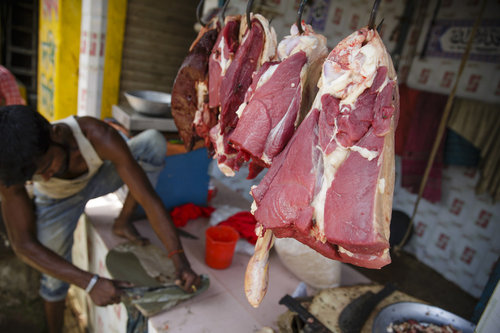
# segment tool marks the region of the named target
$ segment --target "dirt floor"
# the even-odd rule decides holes
[[[470,320],[475,306],[478,300],[467,293],[455,284],[446,279],[440,274],[431,268],[419,261],[412,255],[403,251],[398,254],[391,253],[392,263],[379,270],[368,269],[352,266],[358,271],[370,279],[381,284],[390,283],[394,284],[399,290],[427,302],[432,305],[439,307],[456,314],[465,319]]]

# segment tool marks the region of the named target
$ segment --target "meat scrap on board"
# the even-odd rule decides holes
[[[291,35],[284,38],[278,46],[279,61],[265,63],[258,72],[254,74],[252,84],[245,95],[245,102],[240,105],[237,112],[239,119],[236,127],[229,137],[230,142],[236,149],[252,158],[250,170],[258,171],[271,165],[275,156],[279,154],[288,142],[301,120],[309,110],[317,90],[317,82],[321,73],[321,66],[328,53],[325,37],[314,32],[311,26],[303,24],[304,33],[299,34],[299,30],[295,24],[291,27]],[[254,178],[255,172],[250,172],[248,179]]]
[[[254,255],[249,262],[245,278],[245,292],[250,303],[256,307],[260,304],[266,289],[267,254],[263,253],[271,248],[274,237],[290,237],[296,239],[329,258],[367,268],[379,268],[390,263],[389,246],[389,232],[394,182],[394,135],[399,113],[399,98],[396,75],[391,59],[378,33],[371,25],[355,32],[339,43],[331,52],[324,63],[321,77],[318,84],[319,90],[310,112],[301,124],[281,154],[276,157],[266,175],[258,186],[252,188],[251,193],[254,198],[252,210],[257,220],[259,237]]]

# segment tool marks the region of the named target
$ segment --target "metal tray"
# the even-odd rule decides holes
[[[424,324],[426,323],[440,325],[451,325],[456,329],[460,330],[464,333],[473,333],[475,326],[474,324],[454,314],[437,307],[415,302],[398,302],[384,307],[377,315],[374,321],[372,329],[372,333],[388,333],[388,327],[393,323],[397,323],[412,319]]]

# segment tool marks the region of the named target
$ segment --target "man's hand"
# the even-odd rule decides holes
[[[201,280],[200,276],[195,273],[190,267],[180,269],[177,281],[176,279],[176,284],[184,290],[189,293],[198,291],[196,290],[201,287]]]
[[[116,304],[121,302],[121,298],[124,292],[121,288],[133,287],[133,283],[123,281],[113,280],[108,279],[100,277],[98,281],[89,294],[92,300],[96,305],[100,306],[104,306],[112,304]]]

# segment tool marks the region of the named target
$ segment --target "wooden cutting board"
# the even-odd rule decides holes
[[[338,319],[341,312],[349,303],[363,294],[369,291],[375,293],[381,290],[384,286],[376,284],[371,285],[359,285],[326,289],[322,290],[314,297],[308,308],[311,313],[334,333],[341,333],[338,323]],[[380,302],[368,318],[361,332],[362,333],[372,333],[372,325],[375,317],[381,309],[390,304],[405,301],[425,303],[421,300],[397,290]],[[293,332],[292,327],[293,313],[289,311],[279,317],[278,323],[281,333],[289,333]]]

